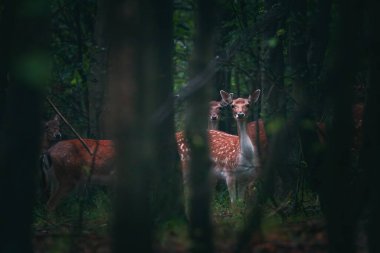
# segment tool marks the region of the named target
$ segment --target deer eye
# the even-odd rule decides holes
[[[249,108],[250,106],[250,104],[247,104],[246,107]]]
[[[235,108],[236,106],[235,105],[231,105],[231,108]]]

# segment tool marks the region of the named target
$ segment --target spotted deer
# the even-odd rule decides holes
[[[50,195],[47,204],[48,211],[54,210],[61,201],[63,199],[76,188],[83,186],[88,182],[98,185],[108,185],[112,183],[114,171],[113,160],[114,162],[114,146],[112,141],[108,140],[103,140],[83,139],[93,153],[93,156],[86,150],[80,140],[76,139],[71,140],[64,140],[51,147],[45,154],[46,158],[49,162],[46,169],[45,168],[46,175],[49,179],[49,186]],[[89,176],[91,177],[89,181]]]
[[[219,126],[219,123],[221,115],[221,109],[228,105],[222,100],[223,101],[215,101],[213,100],[209,102],[209,110],[208,125],[208,129],[211,130],[218,130]]]
[[[231,203],[234,203],[238,200],[242,200],[248,185],[254,181],[257,176],[258,170],[260,166],[260,161],[258,153],[255,147],[247,133],[247,125],[246,120],[249,112],[248,107],[257,101],[260,95],[260,90],[256,90],[246,99],[242,98],[232,99],[232,94],[222,91],[220,92],[224,103],[231,104],[233,115],[238,125],[238,136],[225,133],[220,131],[212,130],[208,130],[208,134],[210,150],[210,156],[212,163],[212,170],[214,177],[220,177],[225,180],[228,188]],[[187,146],[185,137],[183,132],[178,132],[176,135],[178,149],[181,159],[184,182],[186,184],[188,180],[189,170],[189,162],[191,158],[191,152]]]

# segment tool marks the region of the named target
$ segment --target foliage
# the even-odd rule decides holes
[[[288,134],[286,146],[287,157],[276,165],[272,187],[279,206],[267,200],[261,207],[265,217],[261,221],[263,234],[269,234],[286,222],[307,220],[311,217],[319,219],[320,209],[313,204],[324,178],[319,174],[321,162],[327,149],[324,144],[316,140],[316,121],[323,121],[328,126],[334,124],[334,119],[337,115],[333,106],[340,96],[332,97],[333,87],[326,80],[336,72],[330,73],[338,63],[337,50],[346,45],[340,45],[342,8],[335,0],[323,7],[328,1],[296,1],[287,7],[285,2],[256,0],[220,1],[218,16],[216,50],[218,70],[213,81],[212,99],[220,99],[217,90],[224,89],[238,96],[245,96],[258,87],[263,90],[263,97],[255,112],[253,119],[259,116],[266,120],[266,129],[270,143],[288,124],[293,123]],[[51,5],[52,10],[51,22],[52,82],[48,93],[64,115],[85,138],[89,133],[89,77],[97,49],[94,43],[97,0],[74,1],[64,0],[52,0]],[[195,22],[197,7],[191,0],[174,0],[173,32],[173,88],[175,95],[188,84],[190,77],[189,63],[194,50],[194,36],[198,26]],[[366,98],[366,87],[370,81],[369,74],[370,54],[368,50],[368,32],[365,28],[366,17],[358,10],[359,26],[348,33],[353,36],[345,43],[358,42],[355,49],[349,52],[357,54],[351,82],[362,91],[352,91],[352,101],[364,102]],[[215,194],[213,201],[213,220],[218,228],[216,234],[222,238],[230,236],[244,227],[247,213],[246,205],[241,203],[231,208],[225,189]],[[63,226],[69,232],[79,210],[78,200],[72,197],[55,216],[48,215],[40,205],[35,210],[35,230],[51,230]],[[99,192],[91,200],[85,213],[85,229],[105,232],[108,228],[110,202],[108,194]],[[189,242],[186,227],[182,220],[173,220],[160,224],[155,224],[159,229],[155,239],[164,245],[170,245],[173,233],[186,247]],[[45,60],[30,57],[19,72],[31,80],[45,71],[47,76],[50,70],[41,68]],[[175,124],[177,132],[185,128],[184,117],[190,105],[185,102],[175,106]],[[348,169],[351,173],[345,180],[355,185],[357,178],[362,172],[359,167],[360,160],[356,154],[354,164]],[[237,135],[227,108],[221,123],[222,130]],[[299,113],[301,118],[298,123],[293,117]],[[65,128],[66,137],[73,137]],[[0,19],[4,14],[0,4]],[[46,103],[45,115],[50,112]],[[67,241],[61,240],[63,246]]]

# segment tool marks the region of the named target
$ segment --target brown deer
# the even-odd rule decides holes
[[[219,128],[219,123],[221,115],[221,109],[226,106],[228,105],[226,104],[225,104],[223,100],[221,101],[214,101],[214,100],[209,102],[209,111],[208,126],[208,130],[218,130]]]
[[[46,154],[46,158],[49,162],[45,172],[49,180],[50,188],[50,196],[47,205],[48,210],[54,210],[62,199],[79,186],[83,186],[88,182],[99,185],[108,185],[112,183],[114,171],[113,161],[114,159],[114,146],[112,141],[108,140],[103,140],[83,139],[94,154],[90,155],[78,138],[72,140],[64,140],[51,147]]]
[[[264,126],[264,122],[261,118],[257,121],[254,121],[247,123],[247,131],[248,135],[253,143],[259,145],[261,154],[265,157],[267,155],[268,145],[267,137]],[[222,99],[221,101],[209,101],[209,113],[208,130],[218,130],[219,123],[220,119],[221,109],[228,106],[227,102]],[[233,97],[233,93],[228,94],[230,102]],[[224,96],[227,96],[226,92]],[[257,130],[258,127],[258,132]]]
[[[61,140],[62,136],[60,132],[60,126],[61,122],[59,116],[55,115],[52,119],[44,123],[44,126],[42,140],[41,148],[43,152],[47,151],[50,147],[58,141]]]
[[[39,193],[42,197],[44,190],[46,193],[47,189],[48,179],[44,170],[48,164],[46,163],[48,162],[45,158],[45,154],[49,148],[59,141],[62,137],[60,130],[60,126],[61,122],[59,116],[55,115],[52,119],[44,123],[43,128],[43,132],[41,145],[40,166],[41,170],[42,168],[42,173],[40,174],[41,180],[41,189],[39,189]]]
[[[231,135],[220,131],[212,130],[208,130],[209,143],[210,149],[210,155],[213,165],[213,172],[214,176],[223,178],[226,182],[232,204],[239,200],[243,199],[247,186],[255,180],[260,166],[260,161],[258,153],[255,147],[247,133],[247,125],[246,120],[249,110],[249,106],[257,101],[260,95],[260,90],[255,90],[248,99],[240,98],[232,100],[232,94],[222,91],[220,92],[224,102],[231,105],[233,112],[233,116],[237,122],[239,135]],[[187,146],[185,137],[183,132],[178,132],[176,135],[178,150],[181,158],[184,183],[187,184],[189,172],[189,168],[188,163],[191,158],[191,152]]]

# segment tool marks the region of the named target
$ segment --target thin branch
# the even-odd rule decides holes
[[[47,97],[46,98],[46,99],[53,109],[62,119],[67,126],[69,126],[70,130],[75,134],[82,144],[92,157],[93,153],[92,152],[85,141],[84,140],[79,134],[66,119],[60,112],[58,109],[51,100]]]

